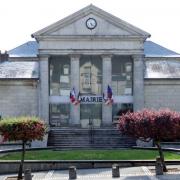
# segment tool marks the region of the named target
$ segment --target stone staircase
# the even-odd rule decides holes
[[[58,149],[111,149],[126,148],[131,147],[135,145],[135,140],[131,138],[126,136],[122,136],[118,130],[112,127],[110,128],[87,129],[77,128],[61,128],[56,127],[51,129],[49,134],[48,141],[48,146],[52,146]]]

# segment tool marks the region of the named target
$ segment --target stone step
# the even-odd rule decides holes
[[[83,141],[65,141],[55,140],[50,141],[56,143],[57,142],[63,144],[74,144],[72,143],[77,144],[81,144],[85,143],[94,142],[94,144],[122,144],[135,143],[132,141],[115,141],[109,142],[111,141],[107,142],[109,141],[101,141],[103,142],[93,140]]]
[[[53,147],[57,150],[63,150],[78,149],[99,149],[101,150],[104,149],[102,150],[107,149],[125,149],[131,147],[129,146],[70,146],[72,147],[66,146],[58,146],[58,145]]]
[[[110,137],[95,137],[97,136],[91,137],[66,137],[54,136],[50,136],[50,139],[55,139],[63,141],[67,141],[70,140],[68,141],[78,140],[83,141],[83,140],[85,141],[91,139],[93,139],[97,141],[119,141],[117,142],[124,141],[132,141],[132,139],[130,138],[126,138]]]
[[[130,147],[135,145],[135,141],[131,138],[126,136],[122,136],[120,132],[116,129],[111,127],[111,128],[94,129],[93,131],[88,130],[90,129],[70,128],[55,128],[50,130],[48,141],[48,145],[56,147],[57,146],[60,148],[74,149],[91,148],[98,148],[102,149],[107,148],[117,148]]]
[[[104,131],[106,130],[102,131],[94,131],[88,130],[86,131],[51,131],[51,133],[58,134],[86,134],[90,133],[97,134],[103,134],[101,133],[106,134],[118,134],[116,135],[122,134],[120,132],[116,131],[112,130],[114,131]]]
[[[67,141],[53,140],[55,141],[50,141],[56,143],[57,142],[63,144],[72,144],[72,143],[76,144],[80,144],[92,142],[95,144],[121,144],[134,143],[134,141],[108,141],[110,142],[106,141],[107,142],[103,141],[102,142],[93,140],[81,141]]]

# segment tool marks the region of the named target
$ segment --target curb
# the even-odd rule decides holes
[[[133,146],[132,149],[136,149],[149,150],[157,150],[157,147],[143,147],[137,146]],[[167,151],[180,152],[180,149],[172,148],[162,148],[163,151]]]

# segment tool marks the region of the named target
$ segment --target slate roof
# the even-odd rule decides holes
[[[151,41],[145,41],[144,46],[144,53],[146,57],[180,57],[180,54],[177,53],[162,46],[155,43]]]
[[[0,64],[0,79],[26,79],[39,78],[39,75],[38,62],[29,61],[13,62],[8,62],[8,61]],[[145,73],[145,78],[149,79],[168,78],[180,78],[180,61],[172,59],[170,60],[158,60],[152,59],[154,60],[147,60],[145,63],[146,68]],[[144,48],[145,56],[148,57],[180,57],[180,54],[159,45],[151,41],[146,41],[144,44]],[[23,44],[7,52],[9,53],[10,57],[37,57],[38,49],[38,43],[35,41],[30,41],[28,42]]]
[[[178,78],[180,78],[180,61],[176,60],[153,60],[149,61],[146,61],[145,63],[146,67],[145,72],[145,78],[150,79],[157,79],[162,78],[160,79],[167,78],[173,79]]]
[[[38,43],[35,41],[29,41],[13,49],[8,51],[9,56],[12,57],[37,57],[38,51]]]
[[[38,62],[27,62],[23,61],[19,62],[13,62],[5,61],[7,62],[0,63],[0,79],[38,79],[39,77],[39,67]]]
[[[180,54],[177,53],[164,47],[157,44],[151,41],[145,41],[144,46],[144,52],[146,57],[180,57]],[[38,43],[35,41],[29,41],[13,49],[8,51],[9,56],[12,57],[37,57],[38,51]]]

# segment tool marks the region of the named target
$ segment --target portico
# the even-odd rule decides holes
[[[95,127],[106,126],[111,126],[113,118],[122,111],[130,109],[138,110],[144,108],[144,60],[143,43],[150,34],[117,18],[106,12],[92,5],[89,5],[83,9],[45,28],[37,32],[32,35],[39,43],[40,78],[39,111],[39,115],[48,122],[53,122],[52,119],[59,119],[61,125],[70,126],[75,126],[88,127],[89,118],[92,118]],[[109,84],[113,91],[113,97],[114,103],[111,105],[106,105],[103,100],[102,93],[106,93]],[[81,103],[77,105],[70,104],[69,93],[74,86],[77,94],[80,93]]]

